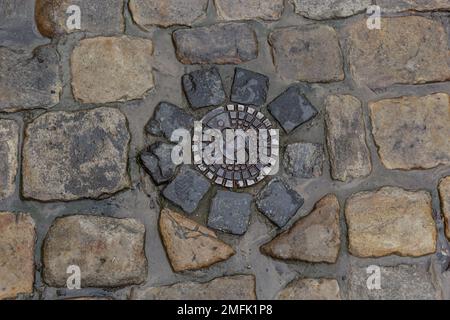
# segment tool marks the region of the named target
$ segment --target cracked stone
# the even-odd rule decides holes
[[[171,180],[175,175],[178,165],[175,165],[172,160],[172,156],[171,156],[174,145],[169,144],[161,142],[157,142],[149,147],[148,149],[141,153],[140,160],[144,168],[150,175],[155,183],[155,184],[160,185]]]
[[[439,191],[441,203],[442,212],[445,220],[445,231],[446,235],[450,240],[450,176],[443,178],[440,182],[439,187]]]
[[[147,262],[144,250],[145,226],[133,219],[122,219],[88,215],[75,215],[58,218],[54,221],[47,234],[43,246],[43,275],[45,283],[53,287],[65,287],[68,276],[66,272],[70,264],[79,266],[81,273],[81,288],[96,287],[118,287],[143,283],[147,277]]]
[[[87,32],[95,34],[107,34],[122,33],[125,27],[123,15],[124,5],[123,0],[98,0],[94,1],[82,0],[36,0],[35,13],[37,27],[41,34],[47,37],[51,38],[75,32]],[[69,17],[68,10],[71,5],[75,5],[80,8],[81,16],[81,20],[80,29],[69,29],[67,25]],[[74,11],[69,11],[71,15]]]
[[[382,30],[368,30],[366,18],[359,20],[347,27],[344,31],[346,50],[351,73],[356,82],[374,89],[388,87],[395,84],[419,84],[431,82],[446,81],[450,79],[450,69],[448,56],[447,35],[442,24],[426,18],[414,16],[406,17],[382,18]]]
[[[389,0],[376,0],[377,5],[383,8],[383,12],[394,12],[417,11],[450,11],[450,2],[447,0],[395,0],[397,1]]]
[[[190,26],[195,22],[205,17],[208,3],[208,0],[167,0],[163,1],[159,0],[130,0],[129,4],[129,8],[134,21],[140,26],[145,29],[154,26],[168,27],[176,25],[181,25]]]
[[[215,0],[215,4],[217,11],[218,18],[221,20],[231,21],[238,20],[248,20],[259,19],[267,21],[275,21],[280,19],[284,9],[284,0],[248,0],[244,1],[236,0]]]
[[[353,96],[345,95],[333,95],[326,98],[325,106],[326,112],[325,118],[327,133],[327,143],[331,167],[331,172],[333,179],[345,182],[346,181],[367,176],[371,173],[372,167],[370,153],[366,143],[366,136],[362,106],[361,102]]]
[[[221,77],[217,68],[213,67],[208,69],[203,69],[192,72],[183,76],[182,80],[183,88],[191,107],[195,109],[212,106],[218,106],[224,103],[226,99],[226,95],[223,86]]]
[[[325,25],[307,25],[305,26],[284,28],[276,30],[269,35],[269,42],[272,47],[274,59],[277,71],[281,77],[286,80],[312,82],[332,82],[344,80],[343,60],[336,32],[333,28]]]
[[[303,204],[304,202],[303,198],[296,192],[280,180],[274,179],[267,184],[260,192],[257,197],[256,203],[259,211],[265,215],[271,221],[281,228],[286,225],[289,220],[293,217]]]
[[[36,239],[35,224],[33,220],[29,214],[17,214],[5,212],[0,212],[0,219],[0,300],[5,299],[14,299],[20,294],[33,294],[33,288],[35,268],[34,263],[34,252]]]
[[[22,51],[14,51],[4,47],[0,47],[0,110],[7,111],[19,111],[36,108],[48,108],[56,105],[59,101],[62,88],[59,76],[59,58],[55,49],[49,46],[44,46],[36,48],[32,53]]]
[[[303,124],[314,118],[318,113],[315,107],[309,102],[305,96],[301,94],[300,89],[296,87],[291,87],[269,104],[268,109],[272,115],[280,124],[285,131],[288,134]]]
[[[183,64],[237,64],[258,58],[258,44],[255,32],[250,26],[244,23],[232,23],[221,23],[209,26],[178,30],[173,33],[173,37],[176,48],[177,57]]]
[[[84,103],[104,103],[140,99],[150,90],[154,87],[154,80],[152,68],[153,45],[151,40],[125,36],[116,37],[98,37],[81,40],[73,51],[71,58],[72,89],[75,98]]]
[[[449,96],[444,93],[439,93],[421,97],[413,96],[382,100],[377,102],[369,103],[372,125],[372,130],[379,155],[384,166],[389,169],[402,169],[406,170],[421,169],[427,169],[450,164],[450,111],[449,107],[450,101]]]
[[[231,101],[242,104],[247,105],[261,106],[266,102],[268,89],[269,89],[269,78],[262,74],[258,73],[248,70],[240,68],[236,68],[234,78],[231,95]]]
[[[256,300],[256,288],[255,277],[252,275],[236,275],[216,278],[208,282],[187,282],[179,283],[168,286],[144,288],[135,288],[132,290],[131,299],[136,300]]]
[[[295,12],[310,19],[320,20],[324,20],[348,17],[366,11],[372,4],[372,0],[323,0],[319,1],[315,0],[290,0],[294,4]]]
[[[120,111],[112,108],[98,108],[86,111],[68,112],[63,111],[46,113],[40,116],[26,126],[24,140],[22,170],[23,179],[22,192],[24,197],[45,201],[61,200],[66,201],[87,198],[104,198],[130,186],[130,180],[127,169],[128,151],[130,136],[127,126],[127,119]]]
[[[193,128],[194,122],[194,118],[189,114],[182,109],[170,103],[160,102],[156,108],[153,116],[147,124],[145,128],[146,132],[149,134],[157,136],[164,136],[165,138],[170,140],[173,132],[178,129],[185,129],[189,131]]]
[[[190,168],[184,167],[171,183],[163,190],[163,196],[181,208],[187,213],[192,214],[197,208],[200,202],[208,191],[211,185],[208,179],[198,172]]]
[[[208,267],[219,262],[226,260],[230,257],[235,254],[233,248],[218,239],[216,234],[211,230],[175,212],[165,209],[162,210],[159,222],[159,226],[162,240],[172,267],[175,272],[179,272],[189,270],[196,270]]]
[[[0,168],[0,199],[5,199],[13,195],[15,191],[15,184],[18,166],[19,142],[19,125],[13,120],[0,119],[0,157],[2,160]]]
[[[287,231],[279,235],[269,242],[261,247],[261,251],[265,254],[277,259],[290,260],[298,260],[316,263],[320,262],[335,263],[338,257],[340,246],[340,231],[339,218],[340,206],[338,200],[335,195],[329,195],[326,196],[317,203],[313,211],[307,216],[298,221]]]
[[[352,255],[359,257],[380,257],[393,254],[401,256],[408,256],[417,257],[434,253],[436,249],[436,240],[437,234],[433,216],[431,195],[425,191],[413,192],[394,187],[385,187],[380,190],[356,193],[349,198],[346,203],[345,214],[348,227],[349,250]]]
[[[287,146],[283,160],[283,164],[286,172],[294,177],[308,179],[321,176],[323,171],[323,165],[325,158],[324,152],[322,144],[310,143],[295,143]]]
[[[242,235],[247,231],[251,212],[252,195],[245,193],[239,193],[219,190],[216,195],[212,200],[208,221],[208,227],[237,235]]]
[[[313,279],[304,278],[300,279],[297,279],[288,284],[288,285],[277,294],[276,299],[279,300],[341,300],[340,290],[338,282],[334,279]]]

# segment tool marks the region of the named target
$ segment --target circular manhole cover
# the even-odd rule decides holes
[[[240,105],[230,105],[213,110],[204,116],[201,122],[201,129],[194,132],[193,150],[194,160],[197,167],[204,175],[215,183],[230,188],[238,188],[249,187],[262,180],[271,173],[278,160],[278,130],[273,130],[271,122],[262,113],[251,107]],[[213,161],[206,159],[205,154],[210,153],[212,143],[216,142],[217,136],[211,139],[211,130],[221,134],[222,139],[219,143],[222,147],[218,157],[214,157]]]

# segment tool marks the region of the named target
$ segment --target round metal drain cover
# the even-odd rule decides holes
[[[227,106],[218,108],[206,114],[202,120],[201,137],[199,137],[198,132],[194,133],[193,150],[194,160],[198,168],[204,175],[215,183],[230,188],[241,188],[251,186],[262,180],[271,173],[278,160],[279,149],[278,151],[278,130],[273,130],[271,122],[262,113],[251,107],[240,105],[229,105]],[[218,161],[208,164],[204,157],[205,149],[212,142],[204,137],[208,136],[209,129],[215,129],[222,134],[223,140],[223,156],[222,161]],[[236,141],[231,145],[235,148],[231,152],[232,157],[230,157],[230,153],[226,146],[227,132],[230,129],[235,132],[245,132],[254,131],[258,148],[257,157],[251,156],[248,152],[254,152],[255,149],[249,147],[249,138],[240,144]],[[240,148],[245,150],[245,161],[239,160],[237,154]],[[259,148],[265,148],[264,155],[265,161],[261,156]]]

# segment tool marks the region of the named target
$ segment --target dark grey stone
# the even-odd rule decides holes
[[[183,76],[182,80],[184,91],[192,108],[196,109],[204,107],[215,106],[222,105],[225,101],[226,97],[221,78],[217,68],[214,67],[209,69],[203,69],[192,72]]]
[[[237,235],[242,235],[247,231],[251,210],[252,195],[245,193],[239,193],[219,190],[214,198],[213,198],[208,220],[208,226],[215,229]]]
[[[193,126],[194,118],[189,114],[182,109],[172,104],[165,102],[161,102],[156,108],[153,116],[147,124],[145,128],[146,132],[152,135],[159,136],[163,136],[168,139],[170,139],[173,132],[177,129],[183,128],[187,130],[191,130]]]
[[[178,165],[175,165],[172,160],[171,155],[174,145],[169,144],[161,142],[157,142],[141,153],[140,158],[142,164],[145,170],[149,173],[156,185],[160,185],[172,179],[176,172]]]
[[[289,220],[294,216],[299,208],[303,205],[304,201],[302,197],[296,192],[287,186],[285,183],[278,179],[274,179],[258,194],[256,203],[259,211],[261,212],[274,223],[281,228],[286,225]]]
[[[185,166],[176,177],[163,191],[163,196],[175,204],[182,208],[185,212],[190,214],[194,212],[198,206],[199,203],[208,191],[211,185],[207,178],[198,172]]]
[[[231,101],[242,104],[247,105],[261,106],[266,102],[268,89],[269,89],[269,78],[262,74],[240,68],[236,68],[235,73],[231,96]]]
[[[288,174],[298,178],[308,179],[321,176],[323,171],[324,153],[324,149],[322,144],[310,143],[296,143],[287,146],[283,161],[284,168]]]
[[[301,94],[300,89],[296,87],[291,87],[269,104],[268,109],[272,115],[280,124],[287,134],[291,132],[302,124],[314,118],[318,113],[315,107],[307,100],[305,96]]]

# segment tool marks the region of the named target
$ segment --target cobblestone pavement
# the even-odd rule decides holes
[[[67,299],[76,297],[122,299],[450,299],[449,245],[450,193],[450,2],[446,0],[169,0],[0,0],[0,299]],[[262,123],[280,130],[280,173],[255,184],[252,168],[238,169],[243,188],[226,188],[230,168],[214,168],[214,175],[193,166],[172,164],[170,137],[175,129],[186,128],[216,108],[232,103],[244,105],[243,109],[228,109],[236,127]],[[381,29],[368,29],[366,9],[372,4],[382,7]],[[74,265],[81,271],[81,290],[66,288]],[[71,5],[79,6],[82,30],[73,30],[65,22],[77,12]]]

